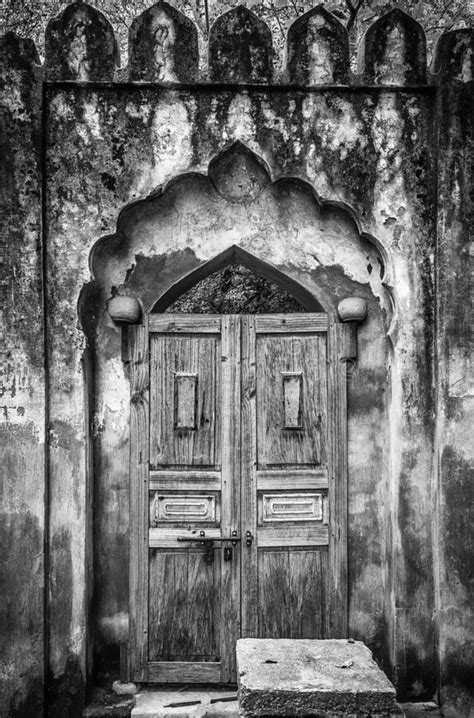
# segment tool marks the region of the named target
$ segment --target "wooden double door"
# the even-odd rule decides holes
[[[329,323],[326,314],[285,315],[149,315],[144,325],[129,328],[129,353],[131,372],[131,474],[130,675],[134,680],[156,682],[235,683],[235,644],[238,637],[317,638],[344,635],[346,606],[345,549],[345,443],[345,377],[341,371],[338,353],[343,326]]]

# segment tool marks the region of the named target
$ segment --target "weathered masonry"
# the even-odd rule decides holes
[[[120,68],[114,32],[105,17],[82,1],[67,6],[47,28],[45,64],[41,66],[33,43],[8,33],[1,41],[2,365],[2,563],[0,713],[6,716],[79,716],[95,676],[116,673],[121,651],[132,679],[150,681],[231,682],[236,636],[354,638],[366,642],[405,700],[438,697],[462,716],[468,709],[473,669],[473,568],[472,387],[469,383],[471,330],[469,240],[472,212],[474,34],[466,29],[442,35],[428,71],[423,28],[396,9],[367,30],[357,75],[350,71],[346,30],[319,6],[289,27],[285,70],[278,77],[273,67],[271,33],[265,23],[241,6],[220,17],[211,29],[207,64],[199,61],[196,29],[190,20],[165,2],[151,7],[132,25],[128,67]],[[173,302],[211,274],[235,263],[285,289],[302,311],[287,313],[173,313]],[[358,326],[337,311],[342,299],[365,299],[368,316]],[[114,321],[109,311],[116,296],[140,309],[131,325]]]

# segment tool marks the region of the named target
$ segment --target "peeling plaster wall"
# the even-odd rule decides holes
[[[0,280],[0,410],[0,462],[2,476],[0,487],[0,621],[2,638],[0,642],[0,715],[25,716],[41,716],[43,699],[44,614],[43,609],[44,570],[45,414],[45,386],[44,363],[41,240],[41,183],[40,158],[42,74],[34,46],[23,40],[27,62],[0,69],[0,104],[2,108],[2,131],[0,135],[0,215],[1,219],[0,254],[2,269]]]
[[[236,243],[291,275],[309,289],[328,294],[334,311],[336,300],[350,292],[380,299],[382,314],[374,303],[374,318],[360,333],[360,363],[350,387],[350,631],[372,647],[407,695],[432,696],[434,689],[434,647],[431,614],[433,595],[430,546],[430,469],[432,457],[431,426],[432,257],[434,252],[432,211],[433,159],[426,139],[432,131],[434,93],[386,90],[298,92],[264,91],[197,91],[128,87],[99,89],[60,86],[48,90],[48,282],[53,320],[50,327],[51,369],[57,393],[51,400],[61,428],[79,437],[81,417],[83,336],[74,317],[76,299],[89,278],[88,253],[101,236],[113,234],[118,213],[125,205],[154,193],[148,200],[126,208],[116,235],[101,240],[94,249],[91,268],[97,281],[93,300],[85,302],[84,322],[95,351],[94,486],[96,648],[100,655],[115,649],[126,636],[128,595],[122,567],[128,556],[128,386],[120,356],[120,333],[104,312],[113,287],[126,288],[141,297],[146,307],[179,276]],[[309,181],[323,199],[350,206],[391,259],[389,282],[394,284],[398,315],[392,328],[396,349],[390,353],[385,337],[392,310],[380,280],[380,253],[363,237],[351,215],[333,205],[320,209],[308,191],[298,192],[295,183],[282,180],[249,204],[238,204],[230,214],[223,199],[214,199],[207,179],[191,176],[160,194],[159,187],[183,172],[207,173],[208,162],[225,146],[238,138],[267,162],[274,179],[292,177]],[[72,472],[58,472],[58,485],[71,497],[77,482]],[[81,534],[81,517],[78,513],[73,535]],[[406,678],[406,654],[414,656]],[[78,579],[75,590],[82,596],[83,584]]]
[[[439,100],[439,159],[440,167],[438,191],[438,253],[437,270],[438,340],[438,417],[437,434],[439,522],[435,525],[436,543],[439,548],[439,570],[437,590],[441,679],[441,696],[443,703],[462,716],[468,711],[472,698],[472,676],[474,656],[474,607],[472,598],[474,589],[474,446],[473,437],[474,415],[474,391],[472,367],[473,345],[472,303],[466,299],[472,296],[472,273],[469,266],[472,261],[473,194],[472,175],[474,149],[473,100],[474,90],[472,41],[467,31],[458,35],[449,32],[439,50],[440,73],[443,77]],[[445,75],[449,58],[454,66],[454,78]]]

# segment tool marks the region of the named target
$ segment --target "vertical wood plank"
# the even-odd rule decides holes
[[[130,424],[130,532],[131,536],[130,557],[130,606],[129,625],[130,647],[130,672],[132,680],[147,681],[148,641],[148,491],[149,467],[149,376],[148,331],[146,325],[129,327],[130,385],[131,389]]]
[[[242,579],[242,599],[241,603],[242,617],[242,637],[258,636],[258,578],[257,555],[257,497],[256,474],[257,450],[256,399],[255,317],[246,314],[242,319],[241,346],[242,365],[241,370],[242,393],[241,406],[242,446],[241,470],[242,492]],[[250,547],[246,546],[245,535],[248,529],[254,537]]]
[[[149,554],[150,558],[149,569],[149,649],[148,660],[157,660],[158,656],[166,660],[168,655],[172,652],[170,645],[173,635],[169,630],[169,626],[175,625],[177,607],[176,602],[171,602],[168,595],[169,583],[173,586],[174,595],[181,593],[185,595],[186,588],[178,584],[183,575],[181,571],[176,578],[176,558],[183,558],[182,554],[177,556],[177,552],[173,553],[150,549]],[[165,626],[168,632],[162,631]],[[183,602],[182,597],[178,603]]]
[[[258,597],[258,638],[292,638],[290,629],[291,609],[288,592],[289,566],[289,556],[288,549],[266,550],[261,549],[258,553],[258,572],[259,576]]]
[[[221,449],[222,475],[222,514],[221,523],[223,536],[231,536],[232,531],[240,532],[240,488],[241,434],[240,410],[241,400],[241,368],[240,347],[241,319],[239,315],[227,315],[222,317],[221,333],[222,351],[221,382],[222,386]],[[233,556],[231,561],[224,561],[224,551],[221,551],[222,589],[221,597],[222,607],[222,637],[221,641],[222,683],[236,682],[235,651],[236,640],[240,637],[240,552],[243,548],[238,546],[232,547]]]
[[[324,602],[324,580],[326,576],[322,569],[322,555],[324,550],[310,551],[297,551],[289,549],[289,594],[292,600],[292,615],[293,637],[300,638],[323,638],[325,609]]]
[[[192,644],[192,654],[195,660],[207,660],[216,661],[221,658],[221,631],[227,631],[222,619],[224,613],[222,608],[225,601],[221,589],[221,573],[222,563],[221,558],[222,550],[221,546],[214,546],[214,560],[212,564],[205,564],[203,552],[188,552],[188,584],[187,619],[190,632],[195,635]]]
[[[329,558],[328,637],[335,638],[346,637],[348,620],[347,563],[347,376],[346,365],[344,361],[345,349],[349,340],[350,329],[347,325],[336,323],[331,319],[328,333],[329,345],[329,412],[328,439],[330,459],[329,474]]]

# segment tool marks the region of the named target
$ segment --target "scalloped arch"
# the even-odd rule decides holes
[[[389,289],[384,283],[387,256],[381,245],[370,235],[362,231],[356,214],[345,204],[321,200],[312,186],[302,178],[284,177],[273,181],[266,163],[241,142],[234,142],[210,161],[208,175],[193,172],[179,175],[155,193],[124,208],[118,217],[116,234],[101,239],[91,249],[90,264],[93,277],[105,296],[110,296],[113,287],[119,292],[131,293],[139,298],[145,311],[158,310],[199,279],[228,263],[240,261],[257,273],[281,284],[311,311],[333,311],[340,297],[343,275],[347,286],[362,287],[376,297],[390,320],[393,307]],[[338,275],[339,288],[331,284]]]

